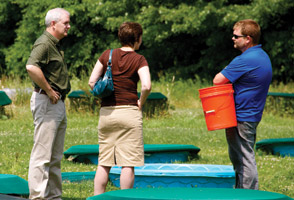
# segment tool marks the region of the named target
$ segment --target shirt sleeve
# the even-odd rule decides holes
[[[48,49],[47,45],[43,44],[37,44],[39,45],[34,45],[34,46],[27,62],[27,65],[32,65],[36,66],[40,68],[42,68],[43,65],[49,63],[49,56]]]
[[[237,80],[243,75],[248,72],[249,69],[248,68],[244,61],[243,62],[239,55],[238,57],[234,58],[228,66],[224,68],[221,72],[226,78],[230,80],[230,82],[234,83]]]
[[[106,64],[107,64],[109,56],[110,50],[105,50],[101,55],[99,58],[99,60],[103,65]]]
[[[138,70],[143,67],[146,66],[148,66],[148,63],[146,59],[143,55],[141,55],[139,63],[140,63],[138,69]]]

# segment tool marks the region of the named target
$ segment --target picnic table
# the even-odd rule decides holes
[[[278,97],[293,98],[294,98],[294,93],[287,93],[273,92],[268,92],[268,96]]]
[[[268,92],[268,96],[266,104],[265,109],[266,110],[270,112],[274,112],[276,114],[283,115],[281,116],[288,115],[293,115],[294,113],[294,93],[290,93],[274,92]]]
[[[94,96],[91,90],[73,90],[67,97],[69,98],[70,102],[70,107],[75,110],[77,111],[79,110],[94,111],[97,106],[98,108],[100,104],[100,100]]]
[[[95,108],[100,107],[100,99],[94,96],[91,90],[87,91],[83,90],[73,90],[68,96],[70,103],[71,107],[75,109],[75,110],[82,109],[86,107],[90,109],[95,110]],[[157,115],[167,110],[168,108],[168,99],[166,96],[159,92],[152,92],[148,97],[145,104],[143,108],[143,113],[147,116]],[[140,92],[138,92],[138,97],[140,97]]]
[[[3,115],[5,115],[5,111],[4,106],[11,104],[12,102],[11,100],[4,91],[0,91],[0,117]]]
[[[11,104],[13,102],[11,100],[4,91],[0,91],[0,106],[3,106]]]
[[[178,161],[181,162],[185,162],[192,158],[197,158],[200,148],[193,145],[181,144],[144,144],[145,163],[170,163]],[[98,164],[99,144],[86,144],[84,145],[76,145],[71,147],[64,152],[64,157],[68,160],[87,163]]]

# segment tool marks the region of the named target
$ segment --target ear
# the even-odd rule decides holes
[[[247,42],[248,44],[252,44],[253,42],[253,40],[251,36],[246,36]]]
[[[56,23],[55,21],[51,21],[50,23],[50,27],[54,27]]]

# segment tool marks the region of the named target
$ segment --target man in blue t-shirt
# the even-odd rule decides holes
[[[236,23],[233,28],[233,35],[232,39],[234,43],[234,47],[242,52],[242,54],[233,59],[230,64],[214,77],[213,83],[217,85],[229,83],[233,83],[235,104],[237,120],[237,127],[230,128],[226,129],[226,135],[229,148],[229,155],[236,173],[236,188],[254,189],[258,191],[258,176],[255,158],[254,147],[256,140],[256,129],[261,119],[266,100],[266,98],[272,77],[272,68],[270,59],[266,52],[261,47],[259,43],[260,35],[260,26],[254,21],[249,19],[247,20],[242,20]]]

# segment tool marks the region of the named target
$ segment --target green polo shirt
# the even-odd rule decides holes
[[[60,50],[59,40],[46,31],[35,41],[33,46],[32,51],[26,65],[33,65],[39,67],[42,71],[46,79],[52,88],[56,91],[60,92],[64,97],[69,92],[71,88],[66,64],[64,60],[64,52]],[[34,88],[40,88],[37,84],[33,82]]]

